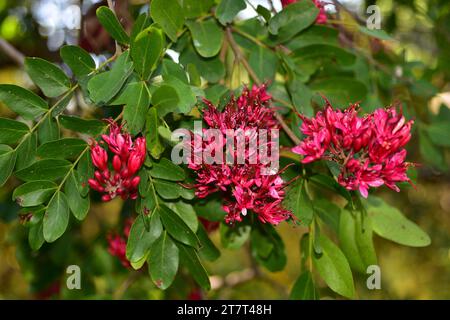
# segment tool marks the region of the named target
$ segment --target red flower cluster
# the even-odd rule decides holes
[[[97,169],[94,173],[95,177],[88,180],[90,187],[95,190],[105,194],[101,197],[103,201],[109,201],[119,195],[125,200],[129,197],[132,199],[137,199],[137,189],[140,182],[140,177],[135,175],[142,166],[145,160],[146,154],[146,140],[142,137],[133,140],[129,134],[122,132],[122,126],[118,126],[113,120],[108,120],[110,124],[110,131],[109,135],[102,135],[103,140],[101,144],[106,143],[113,154],[112,163],[112,172],[108,165],[108,152],[99,144],[95,141],[91,146],[91,158],[94,165]]]
[[[384,109],[379,109],[363,117],[358,117],[356,104],[343,111],[333,109],[328,101],[325,110],[317,113],[315,117],[310,119],[302,116],[303,122],[301,129],[306,136],[300,145],[294,147],[291,151],[305,156],[302,163],[308,163],[320,159],[334,161],[340,165],[341,171],[337,181],[348,190],[359,190],[363,197],[367,197],[369,187],[378,187],[384,184],[388,187],[398,192],[399,188],[395,184],[399,182],[410,181],[406,173],[409,163],[405,161],[407,151],[403,148],[410,139],[413,121],[406,121],[404,116],[396,111],[395,106]]]
[[[276,224],[291,217],[291,212],[284,209],[280,206],[284,196],[285,184],[279,174],[263,175],[263,169],[267,169],[268,165],[262,163],[260,155],[256,155],[257,162],[249,161],[255,154],[250,152],[249,143],[250,139],[255,139],[255,134],[261,129],[266,129],[270,134],[270,129],[278,129],[278,125],[272,110],[267,106],[271,97],[267,94],[265,86],[258,87],[253,86],[252,90],[245,88],[239,98],[232,98],[221,112],[209,102],[205,100],[207,107],[203,112],[203,119],[210,128],[219,129],[223,136],[223,141],[210,140],[201,142],[199,151],[222,149],[226,152],[225,143],[227,130],[242,130],[245,137],[245,150],[244,161],[236,164],[224,163],[220,164],[216,163],[208,164],[189,159],[188,166],[197,173],[196,194],[200,199],[216,192],[221,192],[224,198],[223,207],[227,214],[225,221],[229,223],[240,221],[251,210],[256,214],[260,221]],[[266,147],[270,149],[271,140],[269,136]],[[234,153],[231,157],[235,158],[241,156]],[[196,135],[194,140],[203,138]]]
[[[312,0],[316,6],[319,10],[319,13],[316,19],[316,23],[319,24],[325,24],[327,21],[327,16],[325,11],[324,6],[323,0]],[[283,8],[290,4],[295,3],[298,1],[296,0],[281,0],[282,6]]]
[[[122,235],[115,233],[110,233],[107,235],[108,247],[108,252],[113,256],[118,257],[124,267],[129,268],[131,265],[126,256],[126,246],[133,220],[131,218],[126,220],[124,226]]]

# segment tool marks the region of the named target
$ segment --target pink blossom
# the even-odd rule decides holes
[[[407,152],[403,148],[410,139],[413,121],[406,121],[403,115],[392,106],[385,109],[377,109],[372,113],[362,117],[358,116],[358,105],[352,105],[345,110],[333,109],[328,101],[325,110],[318,112],[316,116],[310,119],[302,116],[303,121],[301,129],[305,137],[300,144],[291,150],[296,153],[304,156],[303,163],[307,163],[322,159],[338,163],[341,170],[337,181],[348,190],[357,190],[366,198],[370,187],[378,187],[384,184],[393,190],[400,191],[395,183],[409,181],[406,173],[409,163],[405,161]]]
[[[251,154],[248,147],[250,137],[254,138],[255,131],[259,129],[269,130],[278,128],[278,124],[269,105],[271,97],[266,91],[265,86],[253,86],[252,89],[245,88],[242,93],[237,99],[232,98],[222,112],[205,99],[206,108],[203,112],[203,119],[210,128],[220,129],[224,137],[218,146],[216,141],[204,141],[200,142],[201,138],[194,136],[194,140],[201,144],[201,150],[195,150],[195,141],[192,147],[195,151],[202,151],[209,148],[223,148],[226,154],[224,143],[226,131],[230,129],[240,129],[244,132],[246,149],[243,163],[221,164],[216,163],[208,164],[197,161],[195,155],[190,159],[188,166],[195,171],[197,176],[195,185],[197,197],[204,198],[215,192],[221,193],[223,200],[223,208],[227,214],[225,221],[229,223],[242,221],[244,217],[252,213],[256,214],[260,221],[275,224],[290,218],[292,214],[281,207],[281,202],[284,197],[284,189],[286,185],[279,174],[269,175],[262,174],[267,165],[262,164],[258,154],[256,163],[250,163],[249,159]]]
[[[126,257],[126,246],[132,224],[134,220],[130,218],[125,221],[125,224],[123,229],[122,234],[114,233],[110,233],[107,235],[108,247],[108,252],[113,256],[118,257],[124,267],[129,268],[132,266]]]
[[[110,124],[110,130],[109,135],[102,135],[103,142],[100,143],[94,142],[91,147],[91,158],[94,166],[98,169],[94,173],[94,177],[88,180],[90,187],[98,192],[103,193],[102,200],[109,201],[118,196],[125,200],[129,197],[136,200],[138,186],[140,182],[140,177],[136,175],[139,170],[142,166],[146,157],[146,140],[142,137],[137,138],[133,141],[130,135],[122,132],[122,126],[118,126],[114,121],[108,120]],[[111,166],[112,170],[108,167],[108,153],[101,145],[101,143],[106,143],[109,149],[113,154]]]

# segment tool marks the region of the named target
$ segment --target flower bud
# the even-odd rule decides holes
[[[113,160],[113,167],[116,172],[120,172],[122,165],[122,163],[119,156],[118,155],[114,155]]]

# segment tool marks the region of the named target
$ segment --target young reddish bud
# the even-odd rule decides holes
[[[134,174],[139,170],[142,165],[141,158],[139,154],[131,154],[129,159],[128,162],[127,168],[128,168],[129,175],[133,175]]]
[[[88,182],[91,188],[100,192],[104,192],[104,188],[99,184],[99,182],[93,179],[89,179]]]
[[[89,183],[93,189],[103,193],[102,200],[108,201],[118,196],[125,200],[130,196],[135,200],[137,196],[136,189],[140,179],[136,174],[142,166],[145,160],[146,154],[146,141],[144,137],[137,138],[134,142],[129,133],[122,133],[122,126],[117,125],[114,121],[108,120],[110,127],[110,131],[108,135],[102,135],[103,141],[92,146],[92,159],[93,163],[99,170],[94,173],[95,179],[90,179]],[[106,143],[109,149],[114,155],[112,159],[112,167],[114,171],[109,171],[108,166],[108,156],[106,150],[100,145]]]
[[[140,182],[140,178],[141,177],[138,176],[134,177],[131,181],[130,186],[132,189],[136,189],[138,186]]]
[[[106,151],[97,144],[92,148],[91,152],[91,156],[94,166],[95,166],[102,171],[106,169],[107,167],[108,156]]]
[[[103,177],[101,173],[98,171],[96,171],[95,170],[94,175],[97,181],[101,182],[99,183],[103,183],[105,182]]]
[[[130,197],[133,201],[134,200],[137,199],[138,195],[137,192],[135,192],[131,194]]]
[[[104,179],[109,180],[111,175],[109,170],[107,169],[103,171],[102,176],[103,174]]]
[[[122,165],[122,163],[119,156],[118,155],[114,155],[113,160],[113,167],[116,172],[120,172]]]

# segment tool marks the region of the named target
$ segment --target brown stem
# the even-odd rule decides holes
[[[226,37],[229,44],[235,56],[235,60],[239,61],[244,67],[247,71],[249,75],[256,84],[261,85],[262,83],[261,81],[249,64],[242,52],[239,46],[235,41],[233,37],[231,28],[227,26],[226,31]],[[280,114],[276,111],[274,111],[275,117],[280,124],[283,129],[292,141],[296,144],[300,144],[300,140],[295,134],[289,127],[284,120]]]
[[[2,51],[16,63],[20,66],[24,65],[25,56],[8,42],[2,38],[0,38],[0,50]]]

